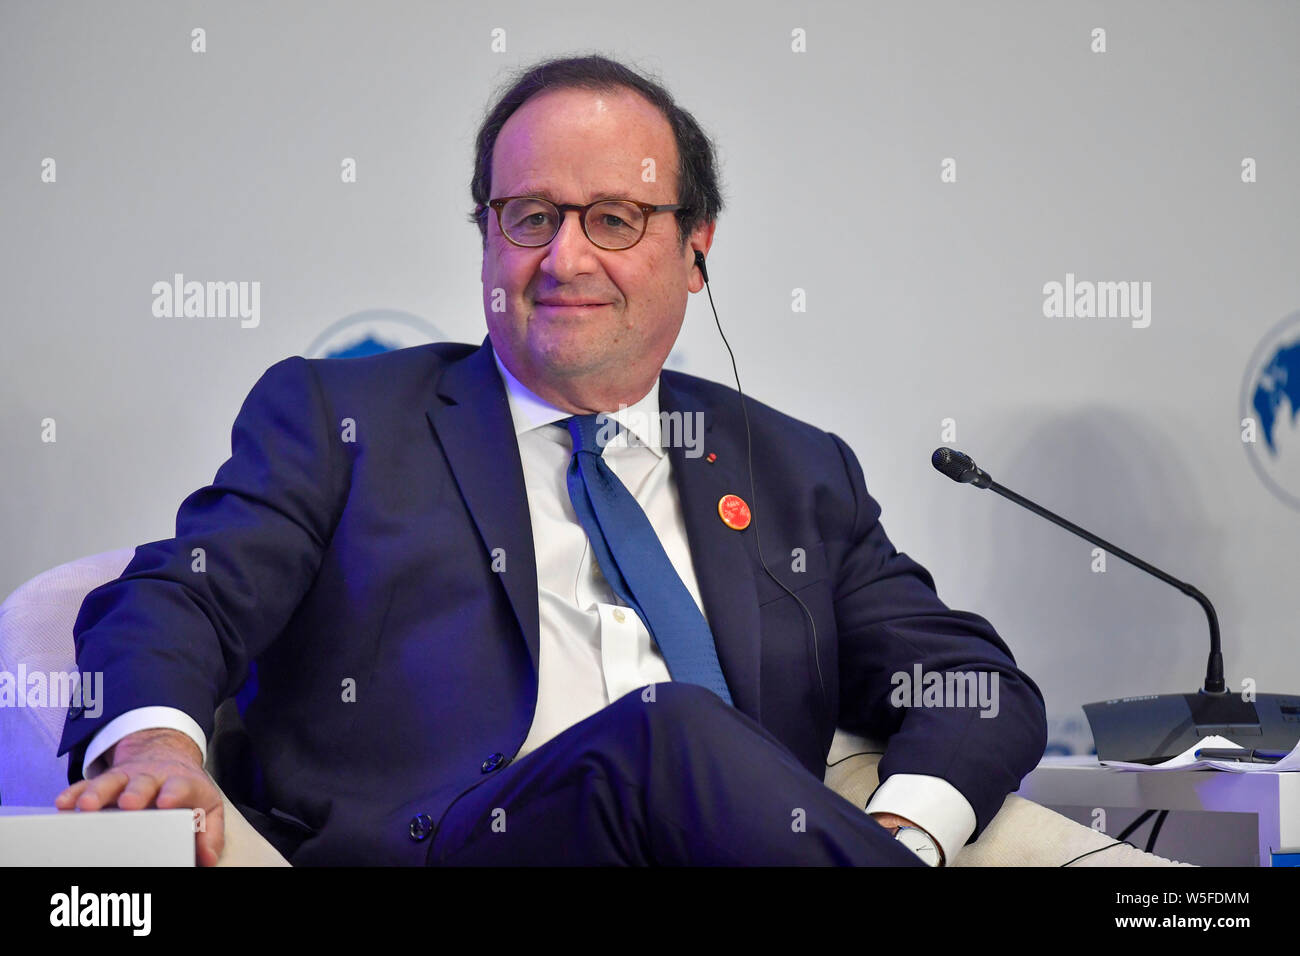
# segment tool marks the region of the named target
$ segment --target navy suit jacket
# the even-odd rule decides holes
[[[537,577],[523,473],[505,391],[487,338],[482,345],[439,343],[353,359],[284,359],[267,370],[249,393],[232,428],[232,454],[209,484],[180,504],[174,538],[141,545],[120,577],[88,593],[74,627],[80,669],[104,672],[105,706],[97,719],[70,710],[59,753],[70,752],[69,780],[77,781],[88,740],[107,722],[136,706],[167,705],[187,712],[211,737],[215,707],[244,688],[256,661],[256,692],[242,710],[260,776],[257,794],[226,791],[231,798],[301,822],[305,839],[292,855],[294,864],[423,864],[430,843],[411,840],[409,821],[426,812],[437,822],[456,796],[483,780],[485,760],[514,757],[529,731],[536,701],[539,640]],[[750,494],[745,427],[736,390],[685,374],[663,370],[659,392],[662,411],[703,414],[705,458],[669,449],[699,587],[734,704],[780,740],[820,780],[836,726],[890,742],[878,772],[928,774],[948,780],[974,807],[979,834],[1043,753],[1047,733],[1042,697],[987,620],[941,603],[928,572],[890,544],[854,453],[839,438],[749,399],[756,495]],[[974,708],[900,708],[889,704],[893,673],[988,670],[1000,676],[999,714],[982,719]],[[736,492],[752,505],[767,565],[815,616],[817,649],[801,608],[759,565],[754,525],[737,532],[719,520],[718,499]],[[492,569],[495,548],[505,556],[505,571]],[[797,547],[807,556],[801,571],[791,555]]]

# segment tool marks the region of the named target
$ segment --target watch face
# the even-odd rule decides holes
[[[896,834],[896,839],[911,850],[928,865],[934,867],[939,865],[939,852],[935,844],[927,834],[917,828],[904,826],[899,828]]]

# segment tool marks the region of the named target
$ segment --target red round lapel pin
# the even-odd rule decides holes
[[[751,521],[751,511],[746,502],[737,495],[733,494],[726,494],[718,501],[718,512],[724,524],[735,530],[743,530],[748,527]]]

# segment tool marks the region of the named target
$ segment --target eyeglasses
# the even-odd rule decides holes
[[[650,214],[662,211],[674,211],[686,208],[680,204],[657,205],[628,200],[601,200],[586,205],[568,204],[557,205],[539,197],[501,197],[489,201],[488,206],[496,210],[500,230],[507,240],[518,246],[533,248],[547,245],[558,232],[564,215],[570,210],[578,211],[585,235],[597,247],[612,251],[625,250],[637,244],[645,235]]]

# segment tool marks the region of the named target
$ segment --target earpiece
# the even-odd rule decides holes
[[[709,281],[707,271],[705,264],[705,256],[700,250],[695,250],[694,257],[695,265],[699,268],[702,276],[706,283]]]

